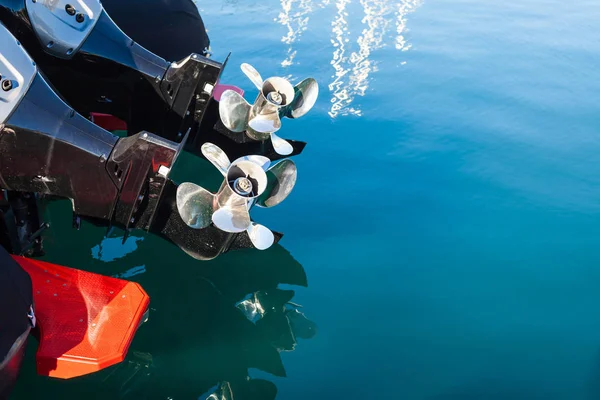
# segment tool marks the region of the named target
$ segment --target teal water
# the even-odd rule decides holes
[[[198,2],[212,41],[213,59],[222,60],[232,52],[223,80],[241,86],[253,97],[252,85],[239,70],[239,63],[250,62],[264,75],[286,75],[295,81],[313,75],[322,90],[316,108],[300,120],[285,121],[281,136],[309,142],[303,154],[295,159],[299,169],[298,183],[290,198],[274,209],[252,211],[256,220],[286,235],[278,246],[265,252],[249,251],[227,254],[212,262],[197,262],[162,240],[137,233],[122,246],[119,238],[103,238],[105,231],[86,224],[79,233],[70,228],[69,204],[63,203],[48,209],[53,231],[46,241],[49,261],[139,281],[152,297],[150,320],[139,331],[125,363],[99,374],[66,382],[37,377],[33,369],[34,342],[13,399],[205,399],[219,382],[230,382],[237,399],[270,399],[276,386],[278,399],[392,399],[441,400],[600,399],[600,232],[597,219],[600,213],[600,28],[600,4],[596,1],[523,0],[515,3],[484,0],[326,0],[236,1]],[[295,291],[292,300],[317,327],[298,322],[294,347],[280,307],[268,321],[252,324],[234,306],[249,293],[265,291],[274,299],[287,296],[276,288]],[[173,179],[211,185],[219,178],[207,163],[188,155],[178,161]]]

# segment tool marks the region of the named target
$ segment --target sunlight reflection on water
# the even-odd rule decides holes
[[[411,46],[405,37],[406,29],[406,16],[421,4],[421,0],[360,0],[363,17],[360,21],[361,30],[355,30],[354,22],[349,20],[349,13],[356,16],[357,10],[350,10],[351,4],[350,0],[338,0],[334,2],[327,0],[320,1],[306,0],[280,0],[282,9],[275,21],[287,28],[287,33],[280,39],[287,47],[286,58],[280,63],[284,67],[293,66],[297,51],[293,46],[309,28],[311,14],[330,7],[336,7],[331,22],[331,33],[330,42],[333,47],[331,63],[333,70],[328,88],[331,94],[329,114],[332,118],[345,115],[362,115],[361,105],[353,104],[355,98],[364,96],[369,87],[371,74],[377,72],[379,61],[372,57],[372,51],[392,46],[397,51],[408,51]]]

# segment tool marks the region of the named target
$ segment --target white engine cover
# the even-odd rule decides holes
[[[15,110],[27,92],[33,80],[37,73],[37,68],[34,62],[17,40],[4,25],[0,24],[0,66],[0,124],[4,124]],[[11,89],[5,91],[9,84]]]

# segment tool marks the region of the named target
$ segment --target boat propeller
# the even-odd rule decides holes
[[[291,144],[274,133],[281,128],[281,118],[285,117],[293,119],[305,115],[314,105],[318,96],[318,85],[314,78],[307,78],[295,86],[285,79],[280,77],[271,77],[264,81],[256,69],[247,63],[242,63],[241,69],[257,88],[259,93],[253,105],[249,104],[242,95],[232,90],[225,90],[221,97],[219,105],[219,112],[221,120],[227,129],[236,132],[246,131],[248,136],[255,140],[265,140],[270,137],[274,148],[277,153],[283,155],[289,155],[294,151]]]
[[[286,159],[272,165],[268,158],[260,155],[252,155],[239,158],[231,162],[223,150],[211,143],[205,143],[201,149],[204,156],[221,172],[225,179],[217,193],[212,193],[198,185],[190,182],[183,183],[177,188],[176,201],[178,211],[183,221],[191,228],[202,229],[212,224],[222,231],[233,233],[247,232],[253,245],[260,250],[268,249],[274,242],[274,234],[264,226],[251,221],[249,211],[253,205],[265,208],[270,208],[280,203],[289,195],[295,184],[297,176],[297,169],[293,161]]]

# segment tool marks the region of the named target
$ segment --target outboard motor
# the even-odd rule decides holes
[[[224,65],[209,59],[200,54],[192,53],[180,60],[166,60],[139,45],[124,33],[111,18],[98,0],[0,0],[0,20],[6,27],[22,44],[60,94],[81,114],[87,117],[92,112],[108,113],[126,121],[130,134],[145,130],[179,143],[183,138],[180,132],[185,132],[201,119]],[[190,129],[191,136],[196,135],[196,129]]]
[[[263,94],[283,94],[285,101],[269,97],[260,104],[255,104],[250,114],[242,98],[228,94],[225,104],[219,105],[223,86],[216,90],[227,60],[220,64],[205,57],[208,38],[201,19],[193,3],[170,0],[150,7],[146,4],[109,1],[107,6],[131,35],[124,32],[112,18],[99,0],[0,0],[0,20],[24,46],[62,96],[81,114],[87,117],[92,113],[110,114],[124,121],[129,135],[145,130],[175,142],[182,142],[182,132],[190,131],[185,149],[201,156],[201,145],[208,142],[218,145],[233,159],[249,154],[259,154],[275,160],[301,153],[307,143],[279,138],[274,132],[280,128],[279,117],[298,118],[313,106],[318,90],[316,83],[310,77],[293,88],[281,78],[268,78],[264,88],[259,87]],[[168,25],[156,12],[172,6],[177,10],[177,15],[165,13]],[[267,90],[274,81],[287,90]],[[251,123],[247,133],[241,133],[244,120]],[[256,85],[260,76],[254,70],[252,80]],[[221,122],[226,113],[226,121],[233,122],[234,128]],[[136,41],[143,41],[153,52],[140,45]],[[168,57],[182,57],[172,61]]]
[[[184,59],[188,54],[201,52],[205,56],[211,44],[203,21],[196,4],[191,0],[163,0],[159,1],[135,0],[103,0],[102,4],[116,24],[131,38],[160,57],[170,60]],[[196,114],[201,118],[195,118],[198,124],[197,135],[192,131],[185,149],[200,156],[202,145],[206,143],[218,144],[232,160],[250,154],[259,154],[267,157],[273,161],[283,158],[267,135],[253,136],[231,131],[220,121],[219,109],[224,90],[235,88],[241,96],[244,92],[237,87],[219,82],[215,88],[204,113],[198,108]],[[284,156],[300,155],[305,146],[305,142],[294,140],[286,140],[287,147],[292,146],[292,151]]]
[[[127,138],[120,138],[94,124],[76,112],[57,95],[19,41],[5,27],[0,25],[0,117],[0,187],[6,190],[37,193],[72,199],[74,220],[77,227],[81,217],[101,225],[114,225],[126,230],[141,229],[158,234],[175,243],[196,258],[210,259],[231,248],[253,247],[248,237],[237,239],[236,235],[213,228],[199,231],[188,226],[179,215],[176,202],[177,184],[169,180],[169,173],[185,142],[187,136],[178,144],[151,133],[143,131]],[[275,235],[275,241],[282,236]]]
[[[17,378],[23,357],[26,344],[31,329],[35,327],[35,317],[33,313],[34,306],[33,302],[32,283],[29,276],[8,253],[4,248],[0,247],[0,399],[7,399]]]

